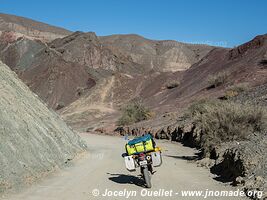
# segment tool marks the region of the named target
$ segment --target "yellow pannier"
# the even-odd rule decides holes
[[[154,145],[151,136],[147,134],[147,135],[140,137],[134,139],[128,142],[125,147],[126,147],[126,151],[128,155],[131,155],[140,153],[145,152],[149,152],[154,150]]]

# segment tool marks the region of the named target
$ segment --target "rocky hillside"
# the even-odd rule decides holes
[[[145,67],[135,63],[128,57],[120,53],[114,52],[101,44],[97,36],[93,33],[88,33],[76,32],[61,39],[57,39],[49,43],[33,40],[23,37],[17,39],[14,33],[6,32],[0,36],[0,57],[12,70],[16,71],[20,78],[52,108],[57,108],[65,106],[79,98],[82,94],[87,93],[89,89],[99,82],[105,81],[105,77],[110,76],[114,73],[119,72],[123,72],[131,74],[141,74],[145,71]]]
[[[252,109],[244,113],[244,106],[235,114],[237,106],[232,102],[244,102],[248,100],[260,105],[266,106],[267,62],[267,35],[261,35],[244,44],[231,49],[202,45],[186,44],[174,41],[162,41],[150,40],[137,35],[115,35],[98,37],[95,33],[91,32],[86,33],[80,32],[71,33],[67,31],[22,18],[12,16],[0,15],[0,58],[50,107],[56,110],[71,127],[80,131],[94,131],[113,134],[116,127],[116,123],[121,114],[121,109],[132,100],[142,100],[143,104],[150,109],[151,119],[116,129],[122,133],[139,134],[149,131],[158,138],[182,142],[186,145],[199,148],[204,153],[208,150],[208,154],[202,155],[203,160],[199,163],[208,167],[222,178],[244,186],[244,189],[253,189],[262,190],[266,185],[266,131],[253,130],[242,139],[238,136],[228,141],[216,141],[217,136],[212,135],[205,135],[214,143],[205,146],[203,136],[207,131],[201,130],[202,126],[196,127],[192,121],[186,121],[183,113],[192,103],[202,99],[214,99],[221,103],[215,105],[235,105],[227,108],[233,112],[237,122],[247,120],[238,130],[246,130],[247,125],[255,120],[265,123],[263,114],[247,115]],[[1,65],[3,71],[0,75],[2,83],[0,88],[3,94],[0,121],[7,125],[3,127],[4,133],[12,133],[13,137],[8,137],[4,135],[4,139],[10,139],[2,149],[8,153],[0,155],[3,162],[12,162],[16,159],[23,158],[15,168],[11,168],[15,173],[10,174],[7,168],[1,169],[5,175],[0,185],[3,189],[15,186],[19,181],[14,174],[22,175],[27,180],[38,176],[43,169],[50,169],[72,158],[75,153],[83,149],[82,143],[55,114],[50,112],[18,80],[7,68]],[[33,152],[34,148],[38,149],[32,160],[18,154],[24,151]],[[30,145],[25,145],[24,138],[38,138],[30,141]],[[230,119],[227,112],[223,112],[225,119]],[[53,153],[47,154],[47,149],[53,149]],[[239,113],[244,115],[241,121]],[[47,138],[53,142],[46,143]],[[49,163],[43,167],[42,163]],[[35,165],[37,171],[32,170]],[[38,157],[43,152],[44,156]],[[215,110],[221,106],[215,106]],[[15,137],[21,139],[15,141]],[[18,153],[16,147],[20,148]]]
[[[176,119],[176,114],[175,113],[180,111],[195,101],[208,98],[219,99],[235,98],[238,100],[249,100],[262,105],[266,105],[266,96],[267,70],[266,66],[267,46],[267,35],[260,35],[248,42],[232,49],[216,48],[189,69],[180,73],[166,74],[165,78],[162,73],[154,78],[149,85],[140,92],[140,97],[144,98],[147,105],[155,109],[158,108],[162,109],[162,113],[166,113],[166,111],[172,111],[171,114],[162,114],[166,120],[160,119],[158,123],[155,119],[155,124],[150,121],[141,126],[147,127],[151,124],[150,128],[155,127],[154,133],[163,123],[169,125],[175,122],[169,118]],[[171,80],[178,80],[179,84],[178,86],[171,89],[163,88],[164,84],[168,78]],[[218,75],[223,74],[220,84],[214,85],[215,79]],[[151,87],[156,81],[158,86]],[[153,88],[158,92],[153,94]],[[163,82],[159,81],[161,77],[164,81]]]
[[[16,33],[12,32],[3,32],[0,36],[0,59],[6,64],[13,70],[18,72],[23,70],[31,66],[32,63],[35,59],[35,57],[39,51],[43,49],[46,45],[43,42],[30,39],[26,37],[19,37],[18,39]]]
[[[266,35],[258,36],[257,37],[250,41],[233,49],[215,48],[212,50],[198,62],[194,64],[187,70],[179,72],[167,72],[151,71],[147,73],[132,75],[128,73],[119,72],[106,79],[101,86],[92,88],[88,94],[83,96],[76,102],[62,110],[61,113],[66,121],[74,127],[84,130],[108,126],[110,121],[114,124],[117,118],[119,109],[130,100],[136,98],[142,99],[146,106],[150,107],[154,112],[160,115],[167,112],[181,111],[194,101],[203,98],[226,98],[237,94],[237,90],[247,90],[267,82],[267,73],[265,64],[267,48],[266,39]],[[101,102],[99,98],[93,97],[104,93],[105,88],[104,83],[108,83],[108,92],[105,93],[105,100]],[[223,78],[222,84],[213,85],[212,81],[216,81],[222,74]],[[175,88],[167,88],[170,83],[175,83]],[[97,104],[98,106],[94,109],[90,109]]]
[[[18,60],[27,60],[30,65],[26,66],[23,62],[15,63],[17,71],[20,76],[30,87],[34,91],[51,106],[59,109],[65,120],[75,128],[82,130],[107,126],[111,123],[115,124],[121,106],[122,106],[132,99],[137,98],[142,99],[147,106],[151,108],[158,114],[173,111],[174,108],[178,111],[186,107],[195,100],[208,97],[217,98],[224,98],[225,94],[230,88],[240,84],[246,85],[247,88],[252,88],[266,82],[266,69],[265,65],[266,55],[266,35],[259,36],[247,43],[233,49],[217,48],[213,48],[209,53],[187,70],[175,72],[163,72],[147,69],[145,65],[135,63],[131,56],[125,56],[115,51],[109,46],[102,45],[98,37],[93,33],[86,33],[76,32],[71,35],[61,39],[57,39],[49,44],[31,42],[32,46],[43,45],[41,49],[30,58],[26,59],[32,53],[31,48],[25,48],[26,50]],[[213,87],[209,80],[219,75],[217,74],[224,74],[224,83],[215,87]],[[20,49],[12,47],[22,43],[18,40],[9,44],[9,47],[4,50],[2,55],[13,55],[11,54],[3,54],[10,49]],[[172,83],[177,83],[174,88],[166,87]],[[10,59],[11,62],[16,59]]]
[[[71,32],[65,29],[53,26],[43,23],[32,20],[27,18],[15,16],[13,15],[1,14],[0,12],[0,35],[2,31],[3,32],[11,32],[16,33],[16,36],[19,37],[24,36],[33,39],[38,39],[44,41],[49,41],[53,40],[57,38],[63,37],[71,33]]]
[[[159,72],[163,70],[159,69],[152,69],[143,63],[136,63],[130,55],[113,47],[104,45],[101,39],[93,33],[88,33],[76,32],[63,38],[59,38],[49,43],[42,42],[23,37],[17,38],[14,33],[6,32],[0,36],[0,58],[12,69],[18,73],[20,78],[52,108],[57,109],[67,106],[85,94],[93,93],[99,93],[106,88],[101,88],[106,81],[115,78],[113,83],[110,87],[109,95],[113,94],[113,98],[108,100],[108,104],[116,102],[120,104],[129,100],[134,92],[137,97],[140,90],[150,85],[153,78],[161,73],[165,74],[164,77],[173,72]],[[97,92],[89,91],[96,83],[99,86],[92,89]],[[101,100],[95,99],[94,104],[98,103],[102,104]],[[153,92],[157,92],[155,88]]]
[[[79,98],[82,94],[95,85],[95,81],[91,75],[87,71],[86,67],[76,62],[66,61],[59,52],[52,49],[48,47],[41,50],[35,58],[31,65],[26,69],[19,73],[20,77],[30,88],[33,91],[51,107],[55,109],[59,109],[65,106]]]
[[[110,71],[124,71],[128,73],[134,73],[132,72],[140,73],[144,71],[143,66],[140,66],[133,62],[129,56],[125,56],[123,52],[117,52],[110,49],[102,45],[99,39],[94,32],[82,33],[84,32],[76,32],[66,37],[57,39],[48,44],[49,47],[61,53],[64,60],[69,61],[75,62],[87,67],[89,69],[98,69]]]
[[[17,38],[13,32],[4,32],[0,38],[0,57],[12,70],[16,71],[20,78],[51,107],[58,110],[66,121],[74,127],[83,130],[102,127],[115,123],[118,117],[121,108],[131,100],[139,98],[158,115],[174,110],[179,111],[185,108],[193,101],[204,97],[221,98],[226,98],[229,88],[241,84],[246,85],[247,89],[266,83],[266,35],[259,36],[247,43],[231,49],[181,43],[174,41],[160,41],[150,40],[137,35],[115,35],[99,37],[92,33],[76,32],[62,38],[58,38],[49,42],[42,42],[26,37]],[[223,83],[215,86],[210,81],[223,74]],[[176,87],[168,87],[173,84]]]
[[[217,180],[225,182],[230,182],[243,188],[245,192],[252,190],[259,190],[264,192],[265,200],[267,197],[267,176],[266,172],[267,156],[266,150],[267,146],[267,123],[267,113],[266,109],[267,101],[267,70],[266,65],[267,39],[267,35],[260,35],[250,41],[235,48],[231,49],[216,48],[189,69],[180,74],[179,79],[180,84],[176,87],[162,92],[145,102],[156,110],[162,112],[160,116],[128,126],[117,128],[115,133],[139,135],[145,132],[150,132],[157,138],[170,140],[180,142],[187,146],[198,148],[200,153],[196,158],[198,165],[210,168],[211,172],[217,175]],[[195,103],[189,110],[188,105]],[[197,114],[191,111],[199,109]],[[202,102],[211,102],[206,104]]]
[[[9,15],[1,14],[0,19],[0,59],[19,75],[20,78],[42,99],[51,107],[55,109],[61,109],[81,98],[76,104],[75,108],[85,105],[89,114],[78,116],[79,119],[83,118],[90,119],[99,116],[105,116],[105,110],[111,110],[118,111],[118,106],[123,104],[134,97],[145,96],[151,96],[161,91],[165,86],[165,82],[171,79],[177,79],[172,74],[173,71],[180,71],[186,69],[206,55],[213,47],[202,45],[193,45],[185,44],[173,41],[159,41],[149,40],[137,35],[118,35],[103,37],[98,37],[93,32],[85,33],[79,32],[71,33],[63,29],[51,26],[28,19]],[[99,109],[90,110],[92,104],[97,104]],[[78,114],[74,109],[66,109],[70,115],[70,112]],[[160,84],[153,84],[153,81],[160,81]],[[98,94],[102,98],[95,98]],[[110,83],[108,87],[104,84]],[[165,79],[161,78],[160,73]],[[82,101],[87,103],[78,103]]]
[[[15,189],[20,186],[29,184],[35,180],[44,176],[55,169],[63,166],[69,161],[73,159],[78,153],[84,151],[86,147],[78,135],[72,132],[56,113],[50,110],[42,103],[38,97],[29,90],[7,66],[0,62],[0,92],[1,96],[0,101],[0,139],[1,143],[0,150],[0,193],[11,189]]]
[[[130,56],[133,60],[135,62],[142,65],[151,70],[165,72],[169,72],[182,71],[188,69],[191,65],[195,63],[205,56],[213,47],[206,45],[188,44],[175,41],[168,40],[162,41],[150,40],[135,34],[129,35],[112,35],[108,36],[100,37],[100,39],[104,46],[106,46],[116,51],[122,52],[125,55]]]
[[[215,48],[199,61],[187,70],[183,72],[178,76],[179,84],[180,85],[170,90],[165,90],[157,95],[157,99],[152,102],[154,107],[160,104],[168,106],[171,105],[176,106],[176,108],[181,108],[185,107],[193,101],[198,99],[211,97],[214,98],[225,98],[226,92],[237,89],[237,87],[242,85],[244,90],[249,89],[267,82],[267,73],[265,59],[266,61],[267,43],[267,35],[262,35],[256,37],[252,40],[233,49]],[[217,81],[222,82],[217,85],[213,85]]]

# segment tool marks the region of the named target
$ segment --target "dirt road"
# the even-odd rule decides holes
[[[142,180],[138,179],[139,171],[131,173],[126,170],[124,166],[124,161],[120,154],[124,151],[125,140],[123,138],[106,136],[102,136],[86,134],[81,134],[82,137],[88,144],[90,152],[78,160],[74,162],[72,166],[53,174],[36,184],[28,188],[22,193],[3,198],[10,200],[81,200],[106,199],[106,200],[115,199],[142,199],[204,199],[206,190],[217,192],[224,191],[236,191],[237,189],[223,184],[214,180],[207,169],[195,166],[196,164],[188,161],[182,156],[194,156],[194,150],[190,148],[184,147],[180,144],[161,141],[157,144],[163,148],[163,165],[159,168],[155,168],[156,172],[152,178],[153,189],[145,190]],[[182,197],[182,191],[203,191],[202,197]],[[244,197],[213,197],[206,198],[209,199],[247,199]],[[109,191],[109,197],[105,196],[106,190]],[[150,197],[152,191],[154,192],[153,197]],[[121,191],[119,198],[117,191]]]

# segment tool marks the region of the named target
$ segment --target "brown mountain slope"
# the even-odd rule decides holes
[[[22,36],[22,35],[26,36],[30,38],[39,39],[45,41],[50,41],[57,38],[63,37],[70,34],[71,32],[65,29],[53,26],[33,20],[26,18],[12,15],[4,14],[0,13],[0,33],[5,31],[14,32],[18,34],[18,36]]]
[[[12,69],[17,71],[21,78],[50,106],[54,108],[65,106],[61,113],[69,123],[85,120],[84,127],[91,118],[93,123],[96,118],[98,122],[106,117],[105,112],[109,116],[115,113],[116,117],[111,117],[112,121],[116,120],[119,108],[134,98],[140,98],[144,100],[145,104],[153,109],[159,114],[165,112],[185,107],[194,100],[204,97],[219,97],[223,95],[227,87],[238,83],[249,82],[249,88],[266,82],[266,35],[260,36],[245,44],[233,49],[216,48],[204,45],[198,45],[186,44],[173,41],[161,41],[149,40],[137,35],[117,35],[98,37],[93,33],[76,32],[65,37],[56,39],[48,43],[41,42],[25,37],[18,38],[16,34],[9,32],[4,32],[0,38],[0,56]],[[229,75],[225,84],[215,88],[209,88],[208,77],[224,71]],[[172,81],[179,83],[177,87],[168,90],[166,85]]]
[[[213,127],[208,125],[211,122],[216,124],[217,119],[220,124],[217,129],[223,128],[224,132],[228,132],[228,136],[232,134],[235,135],[234,139],[212,143],[208,148],[213,149],[213,153],[200,157],[204,159],[196,162],[201,166],[205,166],[210,168],[212,173],[216,174],[219,178],[216,180],[231,182],[235,185],[241,186],[245,192],[253,190],[263,191],[263,199],[267,197],[267,181],[266,183],[267,175],[266,171],[267,157],[266,151],[267,145],[266,123],[265,107],[267,103],[267,34],[255,37],[254,39],[233,49],[224,49],[218,48],[213,50],[199,62],[195,64],[189,69],[182,73],[180,79],[180,86],[170,90],[166,90],[150,99],[146,99],[147,106],[151,106],[162,114],[152,119],[144,121],[125,127],[124,133],[129,133],[142,134],[146,131],[149,131],[157,137],[164,139],[170,138],[174,141],[182,142],[184,145],[199,148],[202,152],[206,147],[200,143],[210,140],[205,136],[207,129],[204,132],[202,127]],[[216,119],[209,118],[207,121],[206,114],[200,115],[203,120],[200,120],[199,127],[192,118],[197,117],[185,117],[183,108],[186,108],[191,102],[204,98],[219,98],[223,100],[216,106],[221,106],[213,116]],[[247,117],[253,115],[258,116],[257,109],[259,110],[262,125],[261,129],[253,130],[253,134],[249,128],[242,128],[250,123],[255,125],[257,120],[250,120],[239,130],[244,130],[246,134],[250,134],[245,139],[241,135],[235,136],[237,130],[229,134],[228,128],[230,129],[239,124]],[[208,77],[218,74],[218,72],[223,72],[227,74],[225,81],[222,85],[216,87],[212,87]],[[241,83],[246,83],[245,91],[239,91],[233,96],[228,97],[229,101],[225,101],[225,92]],[[203,110],[208,109],[208,113],[212,113],[212,103],[206,108],[202,107]],[[247,103],[247,101],[251,102],[244,107],[238,108],[240,102]],[[211,139],[218,139],[218,135],[213,134],[217,130],[213,130]],[[233,105],[233,110],[227,108],[226,104]],[[233,112],[237,112],[239,108],[241,112],[234,117]],[[246,112],[246,108],[252,105],[252,109]],[[111,130],[109,126],[105,130]],[[263,107],[256,107],[259,105]]]
[[[105,100],[105,107],[111,108],[112,104],[113,113],[109,112],[105,116],[105,111],[93,112],[90,106],[85,106],[98,103],[98,98],[91,99],[90,93],[82,98],[78,101],[63,109],[62,114],[65,120],[75,128],[84,130],[88,128],[109,126],[110,124],[115,123],[119,115],[118,111],[121,106],[134,98],[141,98],[147,106],[154,110],[156,114],[160,115],[167,112],[178,112],[185,108],[193,101],[203,98],[220,98],[225,95],[225,91],[230,87],[234,86],[240,83],[245,83],[249,89],[267,82],[266,54],[267,50],[266,34],[255,38],[249,42],[232,49],[216,48],[186,71],[173,73],[169,72],[162,73],[158,72],[137,76],[131,76],[121,73],[115,76],[106,99]],[[223,71],[227,76],[224,84],[214,88],[210,87],[209,77],[217,74]],[[166,86],[171,81],[179,82],[178,86],[172,89],[167,89]],[[92,93],[100,94],[103,87],[95,88]],[[82,112],[75,112],[76,109]],[[154,123],[150,121],[149,124]]]
[[[248,88],[263,84],[267,81],[266,66],[265,62],[267,49],[266,40],[266,35],[257,37],[251,41],[238,47],[233,49],[215,48],[211,51],[198,62],[186,71],[171,73],[173,72],[154,72],[132,76],[125,73],[118,73],[113,77],[114,81],[110,82],[109,78],[97,87],[92,88],[89,93],[61,111],[65,120],[75,128],[84,130],[87,128],[102,127],[106,125],[114,124],[119,114],[118,109],[132,99],[137,98],[141,98],[147,106],[151,108],[159,115],[166,112],[176,112],[188,106],[193,101],[198,99],[211,97],[218,98],[223,96],[228,87],[241,83],[246,83]],[[209,77],[217,74],[224,71],[227,75],[227,79],[225,84],[215,88],[210,88]],[[105,84],[110,85],[104,102],[100,102],[98,97],[102,94]],[[171,89],[167,89],[166,85],[173,81],[179,83],[178,87]],[[240,52],[237,56],[233,58],[234,52]]]
[[[16,71],[20,71],[25,69],[31,66],[32,63],[35,59],[36,54],[38,54],[46,45],[40,41],[30,39],[23,36],[23,37],[16,38],[16,33],[10,32],[4,32],[0,37],[0,59],[6,64],[13,70]]]
[[[88,129],[93,130],[97,128],[111,126],[111,130],[115,130],[115,125],[117,120],[120,115],[120,108],[124,107],[131,99],[142,99],[148,107],[154,107],[153,110],[162,106],[160,102],[158,104],[158,96],[162,93],[166,91],[166,83],[173,80],[179,80],[180,72],[173,73],[169,72],[155,72],[144,75],[139,74],[134,76],[124,73],[117,73],[111,76],[106,77],[98,81],[97,85],[89,90],[88,92],[80,98],[61,110],[60,113],[65,121],[75,129],[78,130],[84,131]]]
[[[225,89],[229,86],[234,85],[240,83],[248,83],[250,87],[266,83],[267,79],[267,73],[266,64],[263,63],[266,57],[267,47],[267,35],[262,35],[256,37],[252,40],[244,44],[232,49],[224,49],[218,48],[213,50],[205,57],[200,61],[192,66],[189,70],[185,71],[182,78],[180,87],[173,91],[171,95],[170,94],[170,99],[176,99],[179,101],[183,99],[189,98],[193,96],[202,96],[211,95],[220,96]],[[209,88],[210,85],[208,81],[209,77],[217,74],[219,72],[225,72],[227,75],[226,83],[224,85],[217,88]]]
[[[248,90],[249,89],[267,83],[267,67],[266,63],[267,51],[267,35],[262,35],[256,37],[252,40],[235,48],[231,49],[217,48],[213,50],[206,56],[187,70],[178,74],[172,74],[179,79],[180,85],[177,87],[170,90],[166,89],[152,95],[149,97],[145,96],[147,92],[152,90],[152,83],[148,90],[143,90],[146,92],[141,92],[140,96],[145,99],[147,105],[163,113],[167,111],[177,111],[188,106],[194,100],[205,98],[220,98],[224,96],[229,87],[237,85],[241,83],[245,83]],[[218,74],[219,72],[223,72],[227,74],[225,83],[217,87],[213,88],[209,82],[209,77]]]
[[[17,72],[22,80],[50,106],[55,108],[60,104],[65,106],[77,99],[90,88],[95,85],[95,81],[111,75],[116,71],[124,71],[131,74],[141,73],[144,71],[144,67],[131,61],[131,59],[121,54],[115,54],[109,49],[101,45],[97,36],[93,33],[87,33],[77,32],[61,39],[57,39],[48,44],[24,37],[17,38],[15,34],[10,32],[5,32],[0,37],[0,58],[12,69]]]
[[[48,47],[38,53],[35,58],[30,67],[20,73],[20,78],[37,94],[52,108],[58,108],[63,107],[67,105],[80,97],[81,94],[87,90],[95,85],[95,81],[91,75],[88,72],[85,66],[83,66],[78,63],[65,61],[60,53]]]
[[[169,71],[173,72],[177,71],[181,71],[189,68],[190,66],[198,61],[210,51],[213,47],[207,45],[187,44],[169,40],[163,41],[150,40],[142,37],[138,35],[131,34],[129,35],[113,35],[100,37],[100,41],[106,46],[116,51],[122,52],[124,54],[131,57],[133,61],[142,65],[146,66],[146,68],[155,70],[156,71],[166,72]]]
[[[139,73],[143,71],[143,67],[133,62],[130,57],[125,56],[123,53],[115,52],[111,51],[110,49],[103,46],[100,42],[98,37],[92,32],[85,33],[81,32],[76,32],[64,38],[57,39],[48,44],[49,47],[61,53],[64,60],[69,61],[75,62],[80,64],[86,66],[91,69],[99,69],[111,71],[125,71],[129,73],[135,72]]]
[[[102,93],[102,88],[115,75],[114,82],[116,90],[114,92],[108,91],[108,93],[116,97],[115,102],[120,105],[132,98],[131,95],[138,96],[138,94],[146,84],[146,79],[150,80],[155,75],[157,71],[175,71],[178,64],[183,70],[208,52],[212,47],[196,45],[196,50],[193,45],[185,45],[181,43],[170,41],[151,41],[138,36],[130,37],[126,36],[122,45],[130,45],[135,46],[135,51],[139,55],[147,55],[154,58],[160,55],[160,59],[155,61],[158,67],[151,67],[154,61],[145,62],[141,62],[133,55],[128,53],[128,49],[105,44],[104,40],[109,42],[109,37],[98,37],[93,33],[88,33],[76,32],[72,34],[68,31],[31,20],[10,15],[0,14],[0,30],[2,31],[0,37],[0,57],[10,68],[18,73],[20,78],[52,108],[57,108],[66,106],[82,96],[86,95]],[[93,92],[88,90],[96,84],[100,86],[93,89],[99,92]],[[97,97],[96,102],[102,102]],[[71,34],[65,37],[59,38],[67,34]],[[154,48],[153,52],[148,48]],[[175,64],[175,69],[171,66]]]

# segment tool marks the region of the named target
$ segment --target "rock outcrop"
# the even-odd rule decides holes
[[[80,152],[86,150],[86,146],[77,134],[73,133],[55,112],[48,109],[35,94],[33,94],[27,86],[23,84],[11,70],[0,61],[0,144],[0,193],[10,189],[15,189],[23,185],[29,184],[33,181],[40,178],[59,167],[63,167],[67,162],[71,160]]]

